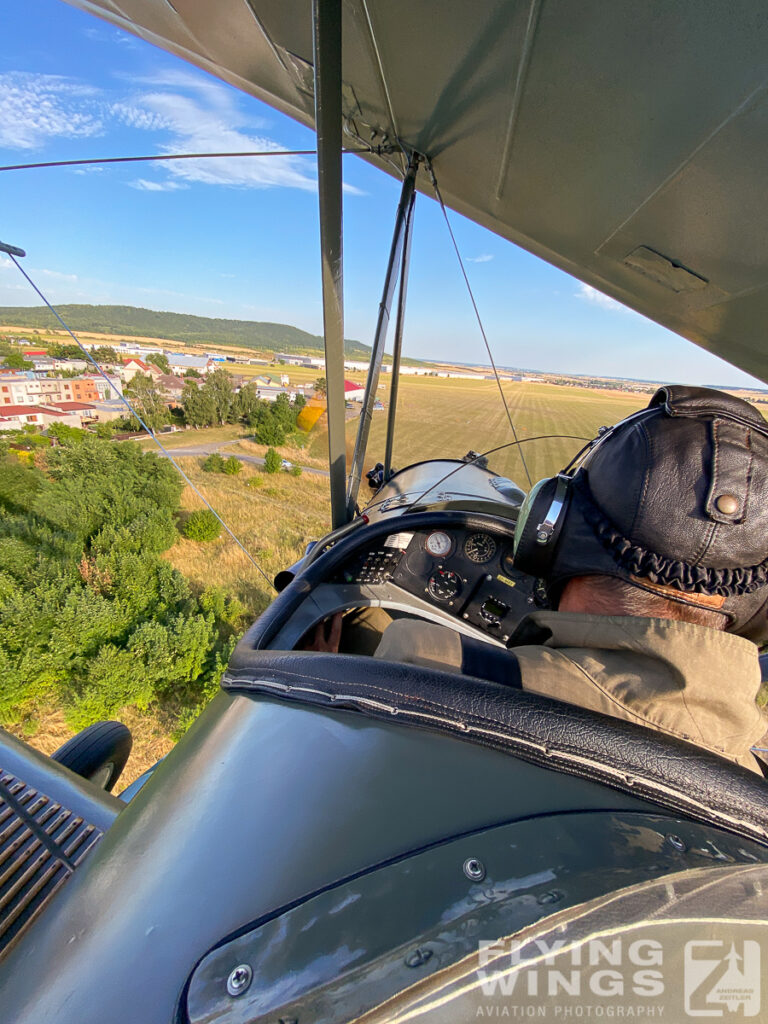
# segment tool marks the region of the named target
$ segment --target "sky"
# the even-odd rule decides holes
[[[0,172],[0,240],[26,249],[25,269],[52,302],[134,305],[206,316],[289,323],[317,335],[323,333],[315,157],[272,156],[264,159],[227,159]],[[271,108],[172,56],[58,0],[4,0],[0,25],[0,164],[167,153],[315,148],[314,133]],[[764,386],[747,375],[461,216],[449,215],[496,362],[509,367],[726,386]],[[432,199],[418,196],[404,340],[405,357],[486,363],[482,340],[439,207]],[[367,343],[372,341],[399,192],[396,181],[350,154],[344,157],[345,335]],[[0,254],[0,305],[39,305],[39,300],[10,261]]]

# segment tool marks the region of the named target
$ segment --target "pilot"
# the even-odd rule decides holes
[[[540,482],[530,491],[520,512],[515,538],[515,567],[544,580],[552,610],[535,610],[522,621],[508,643],[510,651],[487,655],[490,672],[478,670],[477,641],[468,641],[445,627],[398,618],[385,631],[375,656],[467,672],[466,649],[471,651],[472,674],[499,679],[499,657],[505,659],[508,684],[632,722],[687,741],[755,771],[760,771],[751,748],[760,743],[768,725],[755,701],[762,681],[757,648],[768,641],[768,425],[754,408],[738,398],[710,389],[667,385],[655,393],[648,408],[601,432],[576,465]]]

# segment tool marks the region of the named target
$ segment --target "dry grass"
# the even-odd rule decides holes
[[[115,788],[115,794],[120,792],[170,751],[175,741],[170,737],[176,724],[167,716],[161,716],[154,712],[143,713],[132,707],[126,707],[115,717],[131,730],[133,737],[133,748],[127,764]],[[62,710],[27,707],[27,716],[7,730],[43,753],[49,755],[70,739],[76,733],[66,724]]]
[[[324,535],[330,528],[327,479],[308,473],[296,478],[286,473],[269,474],[246,464],[237,476],[205,473],[200,468],[201,458],[180,458],[180,464],[253,556],[270,581],[278,571],[294,563],[303,554],[307,541]],[[214,585],[222,586],[229,594],[238,598],[253,617],[261,613],[275,594],[233,540],[223,533],[217,541],[202,544],[181,538],[164,556],[198,588]],[[192,511],[203,506],[188,486],[181,497],[184,511]],[[251,480],[259,480],[259,486],[248,485]]]

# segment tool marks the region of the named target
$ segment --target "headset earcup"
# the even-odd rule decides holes
[[[551,539],[547,544],[538,544],[537,533],[539,524],[543,522],[551,507],[560,477],[549,477],[540,481],[532,488],[521,507],[518,517],[514,541],[514,562],[516,569],[535,577],[546,577],[552,564],[559,534],[564,520],[565,508],[559,518]]]

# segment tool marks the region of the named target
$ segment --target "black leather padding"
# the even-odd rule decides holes
[[[761,777],[692,745],[628,723],[498,683],[373,658],[304,652],[255,651],[241,641],[223,678],[221,687],[232,693],[257,694],[308,705],[352,710],[374,718],[443,733],[499,750],[544,767],[599,783],[644,799],[679,814],[723,828],[768,845],[768,786]]]

